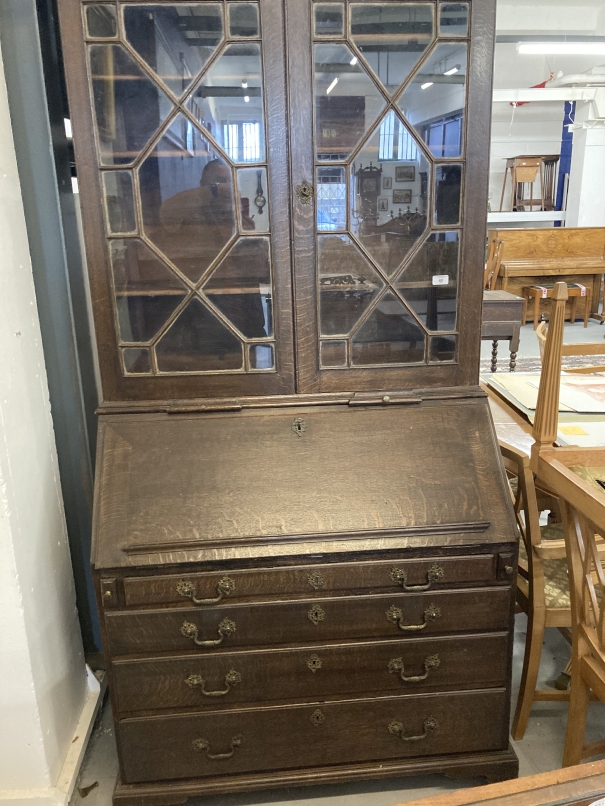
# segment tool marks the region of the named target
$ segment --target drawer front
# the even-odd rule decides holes
[[[333,764],[505,749],[508,741],[508,725],[505,690],[426,695],[298,706],[122,720],[119,724],[123,783],[217,776],[274,769],[292,769]]]
[[[412,694],[420,692],[492,688],[505,685],[508,653],[508,637],[506,633],[483,635],[373,642],[282,650],[258,650],[164,659],[118,661],[114,663],[112,683],[121,713],[168,708],[198,708],[213,709],[263,701],[285,701],[373,694]]]
[[[180,609],[147,610],[129,613],[106,613],[105,618],[109,652],[114,655],[151,652],[189,650],[206,653],[214,653],[224,648],[332,641],[371,638],[417,637],[429,634],[507,629],[510,616],[510,588],[498,588],[455,591],[441,591],[413,594],[345,597],[289,602],[238,604],[218,606],[212,610]]]
[[[420,559],[390,560],[364,564],[354,563],[319,565],[274,569],[259,569],[223,572],[129,578],[124,579],[124,597],[127,606],[137,606],[164,604],[191,604],[197,600],[202,608],[219,602],[266,597],[321,594],[358,590],[381,592],[397,591],[404,587],[433,589],[446,588],[461,584],[492,584],[495,580],[495,557],[490,555]]]

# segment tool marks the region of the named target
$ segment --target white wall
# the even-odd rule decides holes
[[[0,241],[3,253],[0,262],[0,801],[7,801],[7,791],[55,786],[86,697],[86,672],[75,603],[75,594],[66,531],[47,384],[22,202],[11,128],[3,67],[0,59]]]

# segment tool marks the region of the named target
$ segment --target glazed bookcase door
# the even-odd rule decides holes
[[[210,0],[165,2],[61,0],[59,4],[104,398],[108,400],[156,400],[294,392],[291,277],[286,154],[283,13],[280,0]]]
[[[477,383],[478,375],[487,189],[494,2],[487,0],[451,3],[440,0],[286,0],[288,41],[298,45],[288,48],[290,92],[298,388],[300,392],[445,387]]]

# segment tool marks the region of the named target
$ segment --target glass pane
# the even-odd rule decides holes
[[[241,238],[222,261],[203,287],[203,292],[215,307],[247,338],[260,338],[271,336],[273,332],[272,313],[272,296],[270,258],[270,246],[268,238]]]
[[[464,118],[466,87],[467,43],[439,44],[409,84],[399,101],[399,105],[409,123],[413,126],[435,157],[459,157],[462,153],[462,122]]]
[[[256,43],[230,45],[208,71],[186,102],[187,107],[194,117],[215,139],[234,163],[256,162],[265,160],[265,147],[260,46]]]
[[[454,225],[460,223],[460,209],[462,174],[463,166],[459,164],[451,165],[440,164],[435,167],[435,224],[440,225]]]
[[[351,7],[351,23],[352,39],[389,93],[394,93],[408,77],[434,38],[433,5],[425,3],[398,3],[392,2],[387,5],[377,4],[358,5],[354,3]]]
[[[317,169],[316,200],[317,231],[346,230],[346,215],[347,193],[345,167],[321,167]]]
[[[429,358],[429,363],[446,362],[450,362],[455,361],[456,351],[457,336],[452,335],[450,336],[434,336],[430,337]]]
[[[384,286],[384,282],[348,236],[321,235],[318,239],[318,254],[320,301],[320,329],[322,335],[348,334],[361,316]]]
[[[166,94],[147,77],[120,45],[89,45],[95,118],[101,165],[113,165],[132,163],[173,108]]]
[[[468,22],[469,8],[468,3],[442,3],[440,7],[440,20],[439,22],[440,36],[445,37],[453,37],[460,36],[464,37],[468,35]]]
[[[405,125],[394,113],[390,112],[360,151],[351,166],[351,230],[382,269],[391,274],[397,270],[408,253],[425,232],[427,227],[428,191],[431,168],[426,157]],[[384,190],[385,178],[392,188]],[[379,204],[379,197],[388,200]]]
[[[187,291],[183,283],[138,239],[111,240],[110,245],[119,329],[122,342],[147,342],[155,335],[183,300]]]
[[[220,4],[165,5],[129,5],[124,8],[124,23],[127,40],[149,66],[166,84],[176,96],[180,96],[189,86],[192,79],[199,73],[222,40],[223,28],[221,8]]]
[[[352,364],[357,365],[373,365],[417,363],[424,361],[425,335],[420,326],[393,293],[388,292],[381,299],[354,336],[352,343]]]
[[[113,234],[130,233],[136,231],[136,222],[133,192],[132,175],[129,171],[105,171],[102,175],[107,209],[108,229]]]
[[[430,331],[450,331],[456,328],[457,288],[459,255],[459,236],[457,232],[432,233],[395,283],[397,289],[420,320]]]
[[[147,374],[151,373],[151,368],[149,350],[144,348],[126,348],[122,350],[124,369],[127,374]]]
[[[230,37],[259,37],[259,19],[258,6],[254,3],[233,3],[229,5],[229,15]]]
[[[219,157],[209,142],[203,138],[195,126],[180,114],[166,134],[138,169],[142,207],[143,226],[146,234],[169,259],[192,281],[196,283],[236,233],[236,221],[231,169]]]
[[[340,37],[344,36],[344,8],[342,4],[322,4],[314,5],[315,25],[315,37],[323,36]]]
[[[346,341],[322,341],[320,344],[320,353],[321,365],[324,367],[339,367],[346,366],[347,361],[346,354]]]
[[[265,168],[247,168],[237,170],[238,189],[240,198],[241,229],[246,231],[269,232],[269,209],[267,203],[267,176]]]
[[[219,319],[206,308],[198,299],[194,298],[187,305],[172,325],[157,343],[156,350],[158,369],[162,372],[197,372],[243,369],[243,350],[240,342]]]
[[[86,7],[86,23],[88,36],[102,38],[115,37],[117,34],[116,10],[114,5],[110,4],[95,4]]]
[[[274,347],[270,344],[254,344],[249,346],[249,359],[250,369],[257,370],[268,370],[274,368]]]
[[[315,88],[316,144],[317,159],[321,160],[348,157],[364,134],[369,129],[385,106],[384,98],[350,49],[342,44],[316,44],[315,49]]]

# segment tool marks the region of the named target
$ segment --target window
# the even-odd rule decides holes
[[[398,160],[416,161],[419,158],[418,149],[413,138],[407,129],[395,114],[395,111],[390,111],[381,124],[379,131],[379,161]]]
[[[231,123],[223,125],[224,147],[230,159],[234,161],[245,162],[254,162],[260,160],[261,151],[260,136],[260,124],[257,122],[245,122],[243,123]]]

